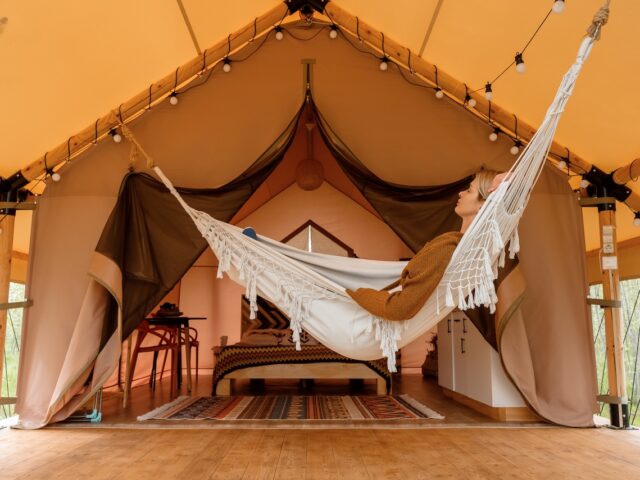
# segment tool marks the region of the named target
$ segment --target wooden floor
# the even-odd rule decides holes
[[[279,429],[176,430],[168,429],[43,429],[38,431],[0,430],[0,479],[44,478],[141,479],[187,478],[252,479],[413,479],[442,478],[457,479],[640,478],[640,432],[531,426],[500,428],[485,418],[438,395],[433,384],[414,378],[404,378],[396,384],[397,391],[408,393],[447,416],[442,428],[325,430]],[[105,422],[128,423],[136,415],[163,401],[164,391],[160,389],[154,400],[145,386],[135,390],[131,407],[125,411],[117,408],[116,396],[105,402]],[[296,387],[290,384],[268,386],[269,391],[293,391]],[[349,388],[317,385],[317,390],[332,391]],[[239,385],[241,393],[249,392],[250,385]],[[206,380],[202,380],[199,389],[206,395]]]

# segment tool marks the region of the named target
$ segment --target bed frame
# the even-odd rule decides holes
[[[330,362],[324,363],[284,364],[262,365],[236,370],[227,374],[217,382],[215,395],[231,395],[231,380],[236,379],[376,379],[376,390],[378,395],[384,395],[387,391],[387,384],[384,378],[363,364],[353,363]]]

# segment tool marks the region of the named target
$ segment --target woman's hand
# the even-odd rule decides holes
[[[505,180],[508,176],[510,172],[504,172],[506,173],[502,173],[495,176],[489,189],[489,193],[491,193],[497,189],[501,182]]]

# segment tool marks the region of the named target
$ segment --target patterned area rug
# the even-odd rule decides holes
[[[174,401],[139,417],[138,421],[163,419],[170,420],[341,420],[347,421],[360,420],[398,420],[443,419],[444,417],[407,395],[391,396],[364,395],[358,396],[340,396],[318,395],[307,396],[293,395],[267,395],[260,396],[180,397]]]

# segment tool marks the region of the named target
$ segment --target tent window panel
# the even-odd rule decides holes
[[[356,256],[354,250],[328,231],[313,222],[309,220],[282,240],[282,242],[299,249],[312,252],[334,255],[339,256],[352,257]]]
[[[621,299],[623,304],[622,311],[623,336],[625,352],[625,362],[627,393],[629,398],[631,422],[636,426],[640,426],[640,353],[638,349],[640,342],[640,278],[620,281],[620,288]],[[598,385],[600,394],[608,394],[608,375],[606,357],[606,343],[604,310],[597,306],[593,305],[591,307],[594,341]],[[594,298],[603,298],[603,284],[595,284],[590,286],[589,297]],[[600,403],[600,415],[608,418],[610,414],[606,404]]]
[[[15,397],[19,363],[21,338],[24,308],[8,309],[5,334],[4,359],[3,365],[1,394],[0,397]],[[11,282],[9,293],[9,302],[18,302],[25,300],[25,285],[21,283]],[[4,404],[0,406],[0,420],[12,417],[15,413],[15,404]]]

